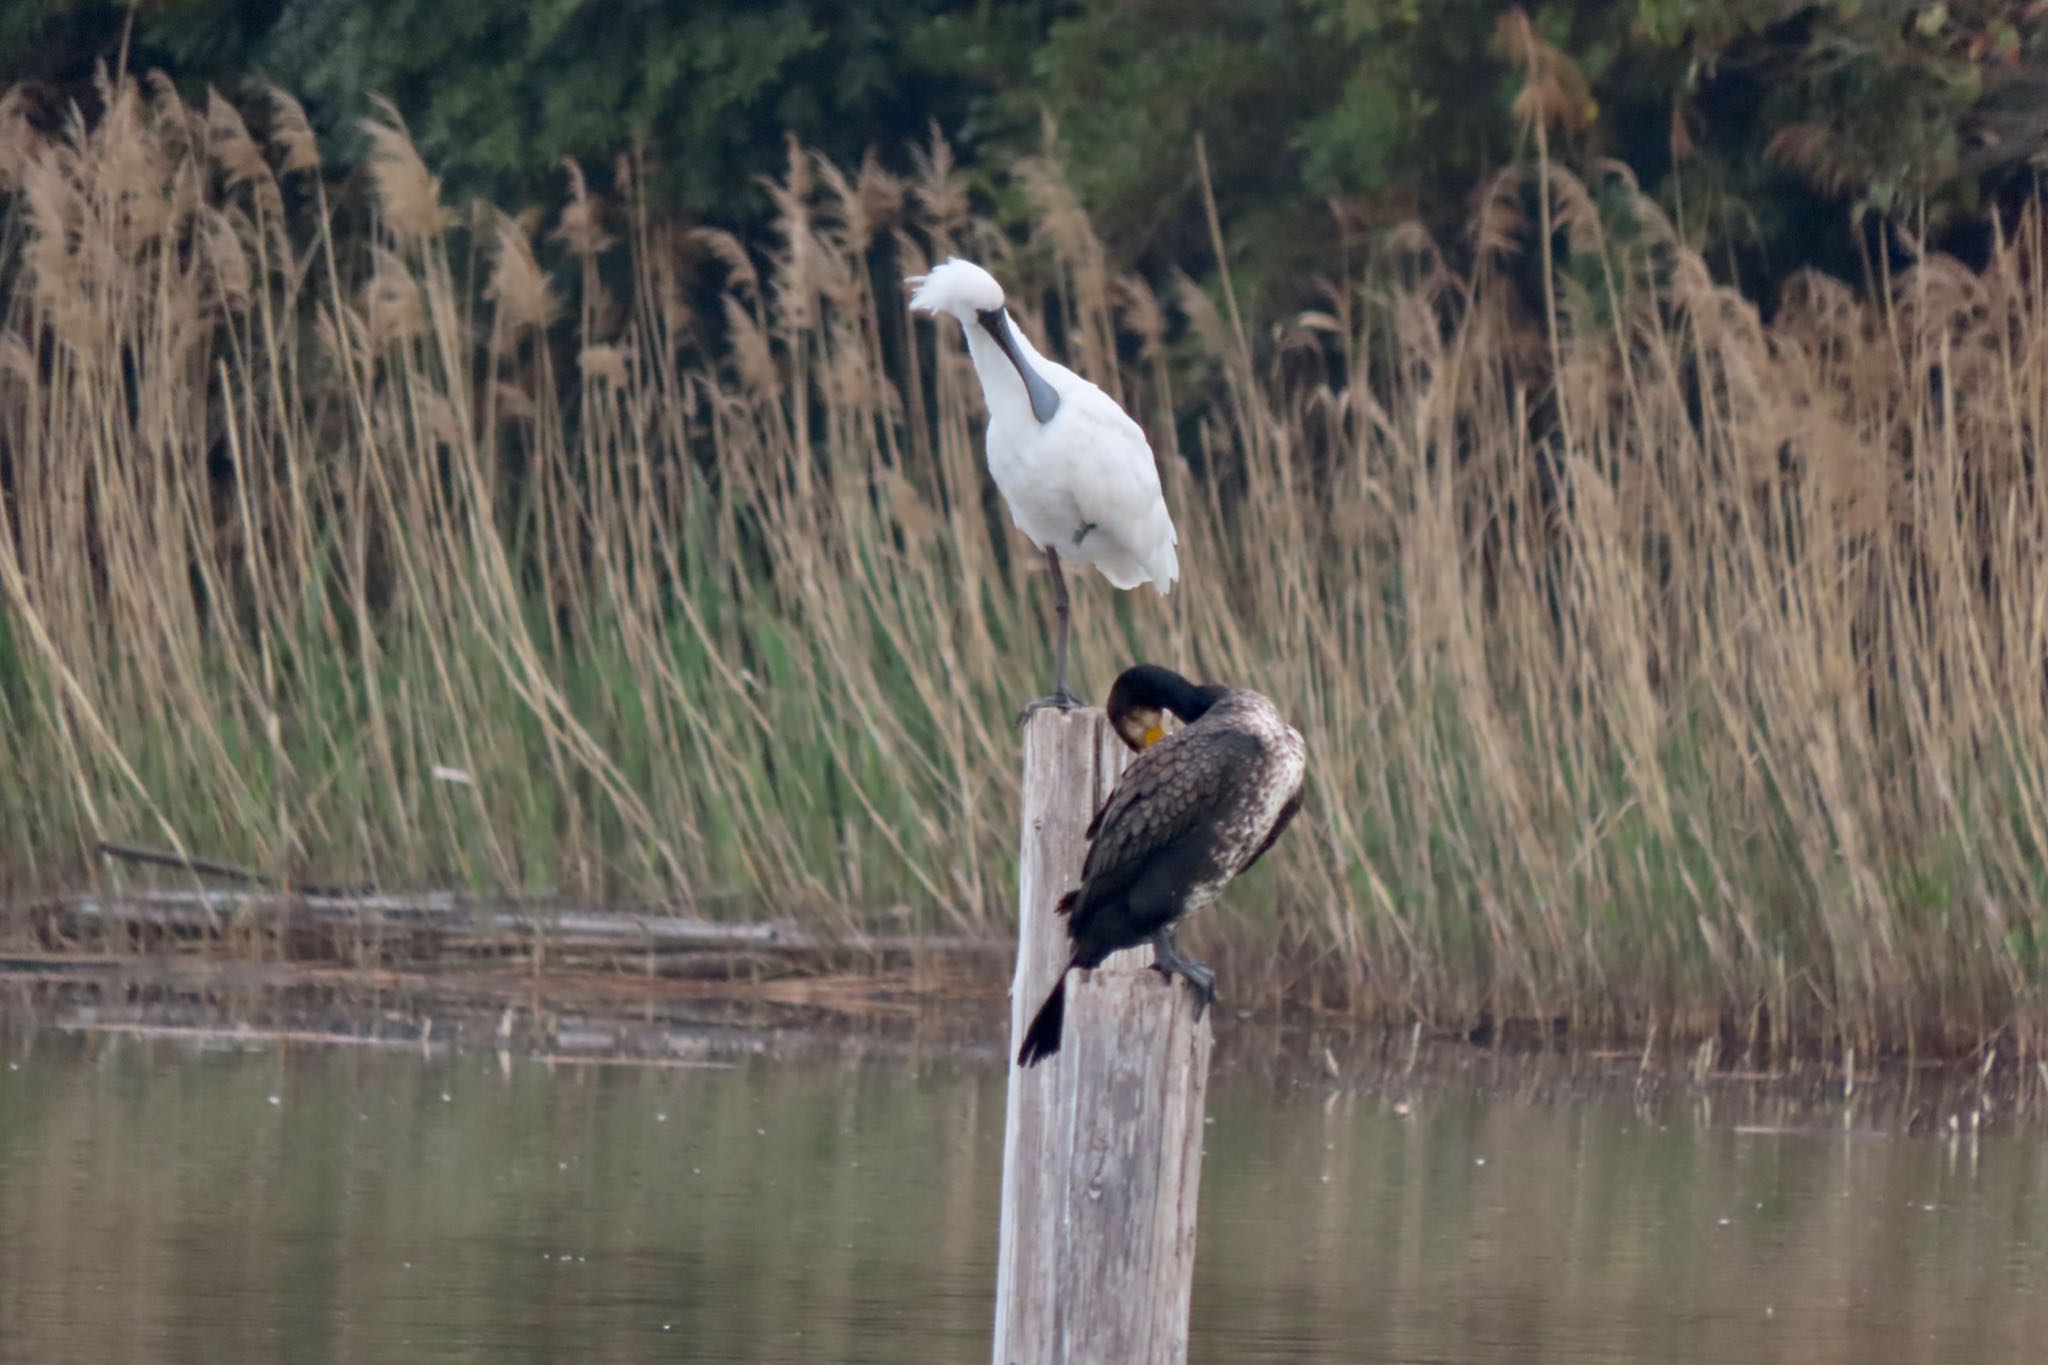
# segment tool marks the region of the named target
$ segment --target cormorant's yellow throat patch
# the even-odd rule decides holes
[[[1160,726],[1155,725],[1147,728],[1143,733],[1141,748],[1148,748],[1165,737],[1165,730]]]

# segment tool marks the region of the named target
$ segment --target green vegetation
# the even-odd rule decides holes
[[[895,0],[883,5],[743,0],[554,0],[537,4],[484,0],[90,0],[23,0],[0,13],[0,66],[51,106],[71,97],[92,105],[94,65],[112,59],[126,33],[131,70],[165,72],[195,101],[217,86],[254,123],[264,118],[268,83],[292,89],[306,107],[330,157],[356,163],[370,148],[357,126],[381,98],[403,111],[425,154],[457,190],[511,204],[555,195],[565,157],[603,172],[634,142],[648,148],[649,190],[663,208],[765,223],[772,207],[757,180],[779,170],[790,135],[851,165],[870,147],[926,137],[933,123],[959,129],[1014,68],[1047,24],[1042,5]]]
[[[68,100],[95,108],[94,67],[126,49],[132,71],[161,71],[195,104],[216,87],[262,133],[272,84],[303,99],[330,163],[358,164],[369,148],[358,126],[389,98],[458,202],[475,195],[507,207],[553,199],[567,157],[605,186],[620,152],[643,147],[641,192],[659,213],[698,215],[762,245],[776,213],[761,180],[781,174],[788,136],[848,167],[872,150],[898,175],[913,170],[904,150],[943,131],[984,203],[1014,226],[1032,215],[1003,170],[1050,141],[1116,265],[1206,272],[1207,235],[1191,144],[1203,138],[1240,288],[1260,312],[1299,300],[1306,280],[1350,271],[1373,236],[1416,220],[1462,251],[1477,181],[1527,148],[1527,118],[1540,111],[1574,157],[1616,159],[1720,272],[1768,303],[1783,280],[1810,264],[1853,280],[1877,237],[1857,224],[1865,210],[1980,257],[1979,204],[2028,197],[2048,138],[2048,29],[2038,0],[1544,0],[1516,10],[1487,0],[1078,0],[1058,4],[885,0],[878,4],[624,0],[18,0],[0,9],[0,70],[19,80],[42,127],[60,127]]]

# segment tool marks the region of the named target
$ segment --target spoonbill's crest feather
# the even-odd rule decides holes
[[[972,262],[955,257],[933,267],[929,274],[912,280],[915,289],[909,305],[913,312],[932,314],[947,312],[967,321],[977,313],[1003,307],[1005,301],[1002,287],[989,272]]]

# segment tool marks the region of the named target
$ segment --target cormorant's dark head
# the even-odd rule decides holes
[[[1220,698],[1225,689],[1217,685],[1196,685],[1168,668],[1142,663],[1126,670],[1115,680],[1107,704],[1108,719],[1121,740],[1134,751],[1142,751],[1164,737],[1163,714],[1170,711],[1185,724],[1194,722]]]

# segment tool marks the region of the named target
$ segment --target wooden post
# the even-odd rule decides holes
[[[1071,953],[1054,903],[1079,881],[1087,825],[1130,758],[1098,708],[1036,712],[1025,730],[1018,960],[1014,978],[993,1361],[998,1365],[1115,1362],[1137,1365],[1185,1361],[1211,1033],[1207,1017],[1197,1022],[1191,992],[1152,971],[1149,946],[1118,953],[1096,970],[1070,977],[1062,1049],[1027,1071],[1014,1063],[1020,1038]]]

